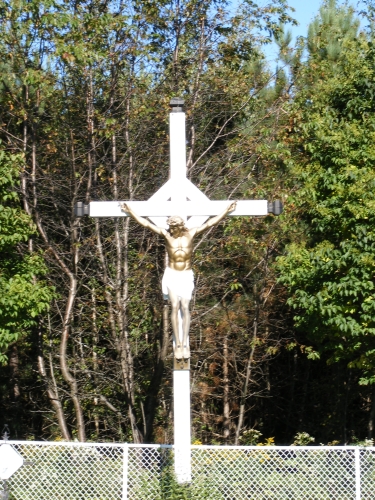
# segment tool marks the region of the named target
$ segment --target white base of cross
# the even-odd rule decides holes
[[[191,482],[191,419],[190,396],[190,369],[176,370],[173,370],[173,386],[174,408],[174,453],[175,473],[177,481],[181,484]]]

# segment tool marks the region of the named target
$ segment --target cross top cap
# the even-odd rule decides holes
[[[173,97],[170,101],[170,106],[172,107],[172,111],[175,112],[181,112],[184,104],[184,99],[179,97]]]

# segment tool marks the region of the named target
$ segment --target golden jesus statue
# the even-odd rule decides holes
[[[189,305],[194,287],[194,277],[192,266],[193,240],[195,236],[216,225],[230,212],[236,209],[236,202],[232,202],[221,214],[211,218],[205,223],[199,227],[188,229],[185,225],[184,220],[178,216],[169,217],[167,221],[169,228],[168,230],[157,226],[134,212],[128,204],[124,203],[121,204],[121,210],[128,213],[139,224],[164,237],[168,256],[168,265],[165,270],[162,282],[162,288],[164,296],[170,300],[172,309],[171,312],[171,318],[174,346],[174,355],[177,360],[188,360],[190,357],[190,349],[188,343],[190,323],[190,314]],[[181,339],[179,334],[178,315],[181,311],[183,338]]]

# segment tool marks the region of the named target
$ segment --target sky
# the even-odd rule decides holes
[[[308,25],[318,12],[320,7],[322,3],[322,0],[288,0],[288,4],[296,10],[292,15],[299,23],[299,26],[291,27],[294,37],[305,36],[307,32]]]

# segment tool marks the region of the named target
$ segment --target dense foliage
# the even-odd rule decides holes
[[[303,154],[297,154],[289,164],[292,172],[299,180],[300,186],[291,200],[297,210],[302,233],[299,241],[288,246],[286,256],[278,260],[278,267],[281,272],[281,281],[287,285],[292,294],[288,301],[296,311],[295,319],[298,329],[307,333],[313,344],[308,355],[312,360],[327,352],[330,362],[344,360],[351,366],[362,370],[361,384],[374,383],[373,347],[374,327],[374,267],[375,263],[374,216],[375,199],[373,191],[374,179],[374,110],[373,95],[375,87],[374,50],[371,38],[358,33],[358,21],[349,9],[338,9],[332,0],[327,7],[321,9],[321,18],[315,20],[309,31],[309,59],[296,80],[298,90],[291,112],[292,127],[287,141],[293,151],[303,150]]]
[[[12,435],[25,438],[170,442],[172,438],[171,382],[172,356],[168,308],[159,291],[166,256],[162,241],[129,220],[77,219],[72,211],[75,201],[146,199],[168,179],[168,104],[171,97],[183,95],[186,104],[189,178],[212,199],[283,198],[286,208],[284,216],[228,220],[197,241],[194,263],[196,287],[192,303],[191,348],[194,440],[206,443],[292,442],[297,433],[326,442],[371,437],[375,405],[370,385],[359,386],[357,381],[372,383],[373,287],[373,161],[371,143],[373,132],[373,62],[372,33],[358,35],[358,21],[353,11],[329,0],[308,32],[305,60],[301,40],[295,51],[285,27],[292,19],[285,0],[258,5],[246,1],[232,14],[224,2],[102,2],[0,2],[0,129],[5,193],[14,193],[15,175],[20,175],[19,200],[12,194],[11,259],[24,269],[22,298],[10,338],[1,332],[1,345],[8,350],[9,364],[1,369],[2,423],[12,420]],[[279,68],[275,77],[266,65],[262,46],[274,37],[280,48]]]
[[[35,231],[31,218],[19,207],[19,199],[15,187],[19,182],[19,173],[23,165],[22,157],[8,154],[3,149],[0,153],[0,286],[1,290],[0,305],[0,362],[5,363],[7,359],[6,353],[8,349],[12,349],[20,338],[30,333],[31,328],[37,325],[37,317],[48,309],[53,296],[53,290],[38,278],[48,273],[41,255],[29,252],[21,244],[26,243]]]

